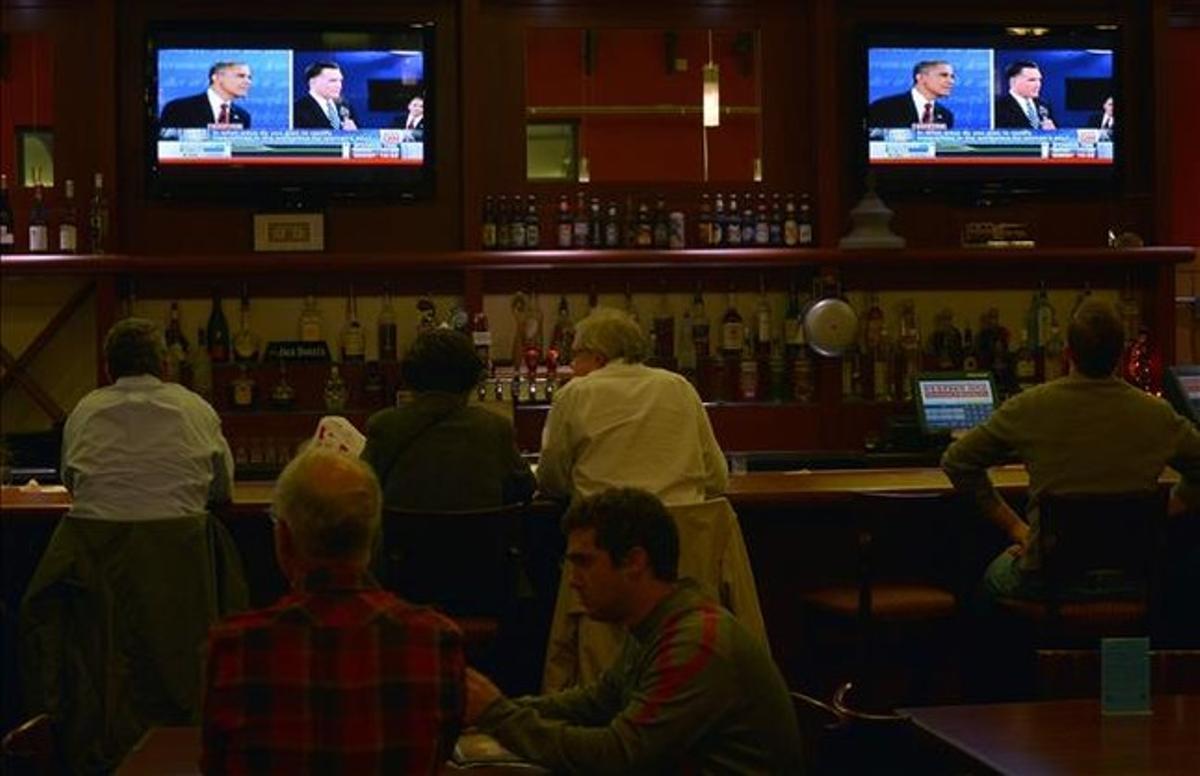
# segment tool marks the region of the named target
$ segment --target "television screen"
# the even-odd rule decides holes
[[[915,397],[921,424],[926,433],[963,432],[986,420],[996,407],[996,393],[990,376],[986,374],[946,373],[929,373],[920,375],[915,380]]]
[[[430,73],[433,27],[427,24],[336,29],[296,23],[216,29],[199,22],[191,25],[153,28],[149,35],[147,77],[148,152],[151,190],[165,197],[189,193],[270,198],[284,191],[303,196],[413,197],[427,195],[432,188],[434,106]]]
[[[866,152],[871,169],[919,168],[923,170],[965,168],[997,177],[1016,170],[1042,175],[1047,170],[1073,171],[1087,177],[1109,177],[1116,154],[1120,99],[1116,91],[1115,31],[1091,27],[1031,34],[1027,28],[964,31],[909,31],[866,35],[864,48]]]
[[[1200,366],[1194,365],[1179,365],[1168,368],[1164,381],[1164,394],[1178,413],[1200,424]]]

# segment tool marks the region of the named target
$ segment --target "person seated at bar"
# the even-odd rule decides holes
[[[422,332],[402,359],[401,372],[405,385],[416,393],[412,403],[375,413],[367,422],[367,441],[362,456],[374,470],[382,484],[385,507],[394,509],[451,511],[484,510],[529,500],[536,486],[531,469],[519,454],[511,421],[484,408],[467,404],[470,396],[484,373],[484,366],[466,335],[444,328]]]
[[[1087,299],[1076,312],[1068,328],[1070,375],[1024,391],[1004,403],[989,419],[949,446],[940,463],[956,489],[972,496],[984,514],[1003,531],[1013,544],[991,562],[983,579],[984,594],[992,598],[1011,597],[1038,598],[1042,588],[1038,575],[1038,498],[1044,493],[1114,493],[1153,489],[1168,463],[1183,476],[1172,494],[1170,508],[1173,513],[1200,504],[1200,432],[1161,399],[1141,391],[1114,374],[1124,347],[1124,331],[1118,311],[1107,300]],[[998,496],[988,477],[987,468],[1004,460],[1012,450],[1025,463],[1029,477],[1028,523]]]
[[[428,608],[415,606],[380,588],[366,571],[371,545],[380,525],[382,494],[372,470],[361,460],[329,449],[310,448],[290,462],[276,483],[273,506],[276,557],[293,590],[268,608],[235,616],[213,627],[209,639],[201,766],[205,773],[436,773],[449,755],[459,731],[465,703],[464,660],[460,631],[450,621]]]
[[[797,723],[785,683],[762,643],[690,580],[677,578],[680,540],[673,518],[658,498],[642,489],[609,489],[575,502],[563,519],[571,581],[593,618],[626,626],[631,633],[616,664],[591,685],[548,695],[508,699],[487,677],[468,668],[467,719],[516,754],[559,773],[799,773],[803,769]]]
[[[645,366],[646,341],[638,325],[624,312],[609,308],[598,308],[578,324],[572,350],[574,377],[556,393],[544,427],[538,470],[538,485],[544,496],[590,496],[614,486],[631,486],[648,490],[668,504],[691,504],[725,493],[728,479],[727,465],[697,392],[685,378],[668,370]]]
[[[201,704],[201,653],[208,627],[222,615],[246,608],[248,596],[236,547],[219,520],[207,513],[211,505],[229,500],[234,463],[217,414],[205,400],[179,385],[161,380],[166,350],[162,329],[152,321],[132,317],[114,324],[103,343],[106,369],[113,384],[93,390],[79,401],[64,426],[62,477],[72,496],[72,506],[55,531],[26,591],[21,610],[22,667],[30,712],[48,712],[55,720],[60,746],[72,771],[91,772],[111,769],[150,726],[196,724]]]

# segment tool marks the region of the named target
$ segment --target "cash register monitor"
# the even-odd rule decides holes
[[[990,373],[924,373],[915,378],[914,393],[921,427],[925,434],[958,436],[987,419],[996,407],[996,391]]]
[[[1178,413],[1200,425],[1200,365],[1181,365],[1168,368],[1164,385],[1164,393]]]

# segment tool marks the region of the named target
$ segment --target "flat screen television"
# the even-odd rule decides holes
[[[861,38],[863,155],[881,183],[992,182],[1009,181],[1036,189],[1039,185],[1070,181],[1113,182],[1120,152],[1119,33],[1111,25],[1039,28],[985,27],[962,28],[933,26],[865,31]]]
[[[335,197],[403,200],[429,197],[434,188],[436,103],[431,69],[436,31],[431,23],[342,26],[302,22],[235,25],[191,22],[151,25],[147,32],[145,110],[148,188],[152,196],[167,198],[202,198],[304,204]]]
[[[1200,365],[1179,365],[1167,368],[1164,383],[1164,394],[1178,413],[1200,425]]]

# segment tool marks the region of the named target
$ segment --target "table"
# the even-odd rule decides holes
[[[900,709],[899,713],[927,734],[976,763],[999,772],[1028,776],[1058,774],[1173,774],[1200,774],[1200,695],[1166,695],[1153,697],[1151,715],[1102,716],[1099,699],[1088,699]]]
[[[200,772],[198,765],[201,747],[201,729],[197,726],[182,727],[155,727],[150,729],[124,759],[116,771],[117,776],[198,776]],[[532,765],[492,765],[461,768],[448,761],[441,771],[441,775],[469,773],[473,776],[530,776],[547,772],[543,769]]]

